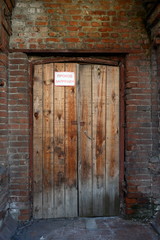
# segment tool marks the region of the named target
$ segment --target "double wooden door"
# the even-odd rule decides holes
[[[119,211],[119,67],[94,64],[60,63],[50,63],[34,65],[33,88],[33,187],[33,212],[34,218],[53,218],[66,217],[89,216],[106,216],[117,215]],[[75,86],[55,86],[55,72],[74,72],[75,76]]]

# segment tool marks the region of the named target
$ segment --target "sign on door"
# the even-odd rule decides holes
[[[55,72],[55,86],[75,86],[75,77],[74,72]]]

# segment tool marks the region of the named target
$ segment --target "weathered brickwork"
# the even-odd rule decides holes
[[[10,203],[11,212],[17,216],[19,216],[23,211],[23,216],[27,212],[25,208],[29,209],[29,147],[29,88],[27,58],[26,54],[20,53],[14,53],[10,55],[10,60],[9,64],[10,68],[9,96],[8,102],[9,116],[9,150],[10,172],[10,191],[11,205]],[[19,219],[26,220],[25,215]]]
[[[8,196],[9,198],[8,191],[9,193],[8,188],[8,169],[5,164],[5,166],[3,166],[1,164],[0,171],[0,187],[1,185],[0,192],[0,230],[2,226],[5,218],[7,214],[8,206],[9,208],[8,203]]]
[[[8,149],[8,109],[7,105],[8,101],[7,93],[8,89],[8,78],[7,74],[8,64],[8,57],[6,53],[4,52],[0,52],[0,187],[0,228],[3,221],[4,220],[8,207],[8,191],[9,193],[8,184],[8,171],[9,173],[8,164],[8,153],[7,155]]]
[[[160,4],[157,4],[157,7],[148,15],[147,20],[147,30],[150,31],[151,35],[152,47],[151,58],[152,86],[151,84],[152,90],[152,140],[153,144],[152,155],[150,159],[150,163],[149,167],[152,177],[152,185],[151,190],[152,200],[154,204],[156,207],[156,211],[160,210],[160,200],[159,196],[160,190],[160,154],[159,156],[160,150],[160,127],[159,129],[160,123],[159,124],[160,114],[159,110],[160,106],[160,90],[159,92],[160,86],[159,80],[160,78]]]
[[[1,87],[0,98],[1,103],[0,106],[0,118],[1,116],[0,125],[0,131],[1,143],[0,154],[1,152],[0,160],[1,164],[5,165],[7,161],[6,157],[7,155],[8,137],[8,132],[7,127],[8,119],[7,100],[7,90],[8,84],[7,79],[8,81],[7,71],[8,61],[8,57],[6,54],[6,53],[1,52],[0,55],[0,89]]]
[[[126,73],[127,77],[126,90],[126,133],[125,137],[126,145],[126,158],[125,165],[126,169],[127,191],[126,205],[127,207],[127,213],[134,213],[137,208],[140,214],[140,208],[146,206],[146,211],[150,211],[151,204],[151,200],[149,197],[151,193],[151,177],[148,170],[148,163],[152,151],[151,128],[151,97],[150,74],[150,63],[146,59],[145,55],[136,55],[129,55],[127,58],[127,62]]]
[[[42,1],[17,1],[16,7],[13,14],[13,34],[11,38],[10,45],[11,48],[46,49],[73,49],[112,48],[118,48],[122,47],[125,48],[144,49],[148,48],[149,41],[144,27],[143,18],[145,13],[141,3],[136,3],[132,0],[127,1],[119,0],[114,1],[104,0],[97,1],[93,0],[83,1],[85,0],[60,0],[62,1],[54,0],[53,1],[47,0]]]
[[[159,149],[160,151],[159,145],[160,141],[159,120],[159,103],[160,105],[159,98],[159,93],[160,95],[159,88],[159,80],[160,76],[158,72],[158,64],[159,66],[158,60],[157,49],[153,49],[152,54],[151,62],[152,64],[152,129],[153,127],[152,134],[152,140],[153,144],[152,155],[150,159],[149,167],[152,177],[152,186],[151,190],[153,203],[156,205],[156,210],[160,210],[160,201],[159,197],[160,189],[160,176],[159,178],[160,170],[160,160]]]
[[[12,25],[13,33],[10,39],[10,48],[13,51],[10,54],[9,90],[8,105],[9,114],[4,118],[9,119],[9,148],[8,148],[10,167],[10,208],[12,214],[21,220],[28,220],[32,215],[31,203],[32,205],[31,181],[29,171],[32,170],[30,164],[31,161],[29,152],[30,144],[30,138],[29,138],[31,126],[29,126],[30,100],[30,81],[29,77],[30,73],[29,65],[30,57],[25,54],[26,49],[30,51],[43,50],[46,58],[45,50],[57,51],[68,50],[101,50],[119,52],[129,52],[125,57],[125,118],[126,122],[125,131],[125,158],[124,195],[125,211],[128,215],[133,214],[137,216],[150,216],[158,209],[160,198],[158,187],[159,180],[159,172],[155,174],[154,170],[159,162],[159,145],[155,139],[159,138],[158,131],[158,96],[157,59],[155,54],[152,54],[152,62],[150,58],[150,48],[151,44],[144,23],[145,12],[140,1],[128,0],[129,1],[119,0],[112,1],[106,0],[58,0],[25,1],[17,0],[12,17]],[[21,51],[16,53],[17,50]]]
[[[9,37],[11,33],[10,22],[7,18],[6,20],[4,13],[6,13],[6,15],[11,14],[12,9],[13,5],[8,0],[8,4],[6,1],[1,1],[0,4],[0,229],[7,215],[9,206],[8,204],[9,194],[9,188],[8,184],[9,180],[8,174],[9,175],[8,149],[8,95],[8,55]]]

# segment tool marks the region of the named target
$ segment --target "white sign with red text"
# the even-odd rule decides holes
[[[75,76],[74,72],[55,72],[55,86],[75,86]]]

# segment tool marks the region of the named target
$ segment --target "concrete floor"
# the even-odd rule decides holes
[[[13,240],[160,240],[160,236],[154,231],[150,224],[144,224],[139,222],[135,222],[127,220],[117,217],[110,218],[85,218],[63,219],[34,220],[23,225],[19,226],[16,233],[12,239]]]

